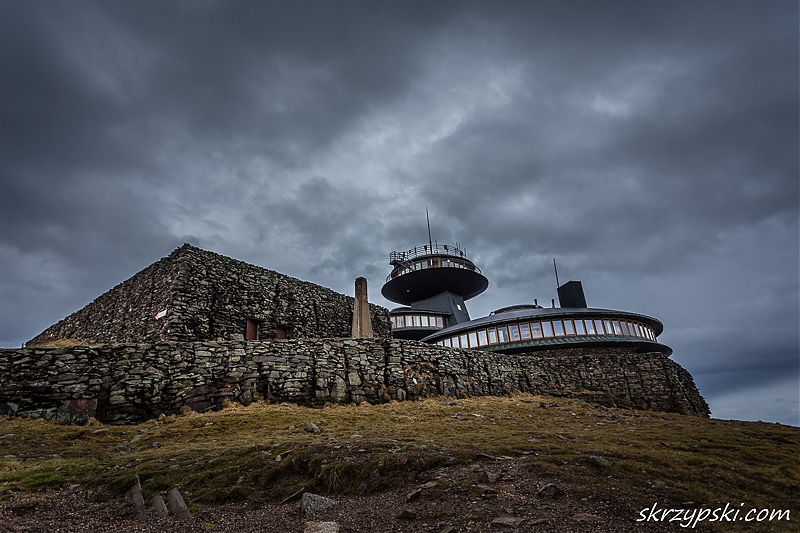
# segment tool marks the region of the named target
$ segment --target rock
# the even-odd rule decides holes
[[[589,459],[589,464],[594,467],[603,468],[611,468],[612,463],[603,457],[601,456],[591,456]]]
[[[152,507],[156,515],[160,517],[167,517],[169,514],[167,507],[161,494],[157,493],[151,499]]]
[[[501,475],[501,474],[489,470],[485,470],[485,472],[487,479],[490,484],[494,484],[495,483],[500,479]]]
[[[191,519],[191,514],[182,497],[177,488],[173,488],[168,491],[168,500],[169,508],[179,520],[184,520]]]
[[[144,503],[139,476],[137,474],[136,479],[134,484],[125,495],[125,499],[132,504],[133,508],[132,513],[132,518],[136,520],[143,520],[145,517],[145,510]]]
[[[595,522],[604,520],[601,517],[587,513],[577,513],[571,517],[571,520],[579,522]]]
[[[523,519],[507,516],[503,517],[496,518],[490,523],[491,527],[500,528],[512,527],[516,527],[520,525]]]
[[[304,515],[308,515],[318,511],[324,510],[337,504],[337,501],[315,494],[306,492],[302,495],[301,506],[301,510]]]
[[[541,498],[547,498],[554,499],[564,493],[559,487],[551,483],[546,485],[540,489],[536,493],[536,497]]]
[[[482,494],[487,495],[493,495],[498,493],[498,491],[492,487],[485,485],[481,484],[477,484],[477,488],[481,490]]]
[[[406,495],[406,502],[410,502],[416,499],[423,491],[421,488],[418,488]]]
[[[306,522],[304,526],[303,533],[339,533],[341,527],[335,522]]]
[[[402,519],[411,520],[416,519],[417,513],[414,511],[410,509],[404,509],[399,513],[397,517],[398,519]]]
[[[304,424],[304,430],[311,433],[318,434],[322,431],[320,429],[315,423],[309,422],[305,423]]]

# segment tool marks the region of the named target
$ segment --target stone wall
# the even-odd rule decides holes
[[[351,333],[354,299],[321,286],[188,245],[184,245],[166,257],[113,288],[82,309],[49,328],[26,344],[33,346],[61,339],[75,339],[89,344],[102,343],[132,343],[141,342],[234,340],[243,338],[248,318],[258,322],[258,339],[275,338],[277,329],[285,331],[289,338],[348,337]],[[369,305],[375,336],[387,337],[391,335],[388,311],[380,306]]]
[[[134,422],[178,411],[184,404],[201,411],[219,405],[226,399],[246,404],[257,399],[318,404],[326,402],[378,402],[413,399],[430,395],[468,396],[473,395],[503,395],[516,391],[578,397],[605,405],[709,416],[709,410],[688,372],[660,353],[636,354],[617,348],[594,349],[578,348],[533,354],[509,355],[455,349],[396,339],[358,339],[326,338],[278,341],[169,343],[59,348],[27,348],[0,351],[0,413],[23,416],[55,418],[63,422],[82,422],[91,416],[108,423]]]

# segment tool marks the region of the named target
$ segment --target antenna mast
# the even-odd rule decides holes
[[[556,262],[556,260],[557,259],[553,258],[553,262],[555,275],[557,285],[557,289],[560,285],[558,277]]]
[[[426,212],[427,226],[429,238],[429,243],[430,249],[429,247],[431,254],[433,251],[433,249],[431,235],[430,222],[429,218],[428,207],[426,203]]]

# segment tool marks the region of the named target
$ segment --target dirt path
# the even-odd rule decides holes
[[[520,532],[595,532],[660,531],[675,530],[656,523],[636,523],[642,504],[633,501],[625,493],[593,494],[578,483],[568,484],[560,480],[543,477],[523,458],[491,458],[476,464],[444,467],[427,472],[402,487],[359,496],[331,496],[339,502],[331,508],[306,516],[301,513],[299,499],[285,503],[208,505],[198,506],[191,521],[180,522],[172,518],[157,518],[149,509],[146,521],[134,521],[128,517],[130,510],[121,498],[107,499],[102,494],[77,488],[37,493],[5,494],[0,504],[0,532],[127,532],[176,533],[200,531],[269,532],[302,532],[313,522],[337,522],[340,532],[434,532],[441,533],[499,531]],[[701,524],[695,531],[705,531]]]

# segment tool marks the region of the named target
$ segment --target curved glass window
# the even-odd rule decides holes
[[[469,332],[468,336],[469,340],[469,346],[472,347],[478,347],[477,332],[473,331],[474,332]]]
[[[520,342],[544,338],[571,336],[618,336],[637,337],[657,342],[657,337],[652,327],[638,322],[615,319],[564,318],[538,321],[510,323],[462,332],[437,342],[439,345],[458,348],[476,348],[500,344]],[[405,320],[407,327],[412,323],[417,324],[422,315],[406,315]],[[428,323],[431,327],[437,327],[441,323],[430,316]],[[403,316],[392,317],[393,323],[401,327]],[[426,321],[420,320],[420,324],[424,327]]]
[[[406,315],[401,315],[391,316],[391,321],[392,329],[413,328],[411,327],[424,328],[434,328],[443,329],[445,325],[443,317],[423,314]]]
[[[498,342],[503,343],[508,342],[509,340],[508,333],[506,327],[507,326],[498,326],[497,328]]]

